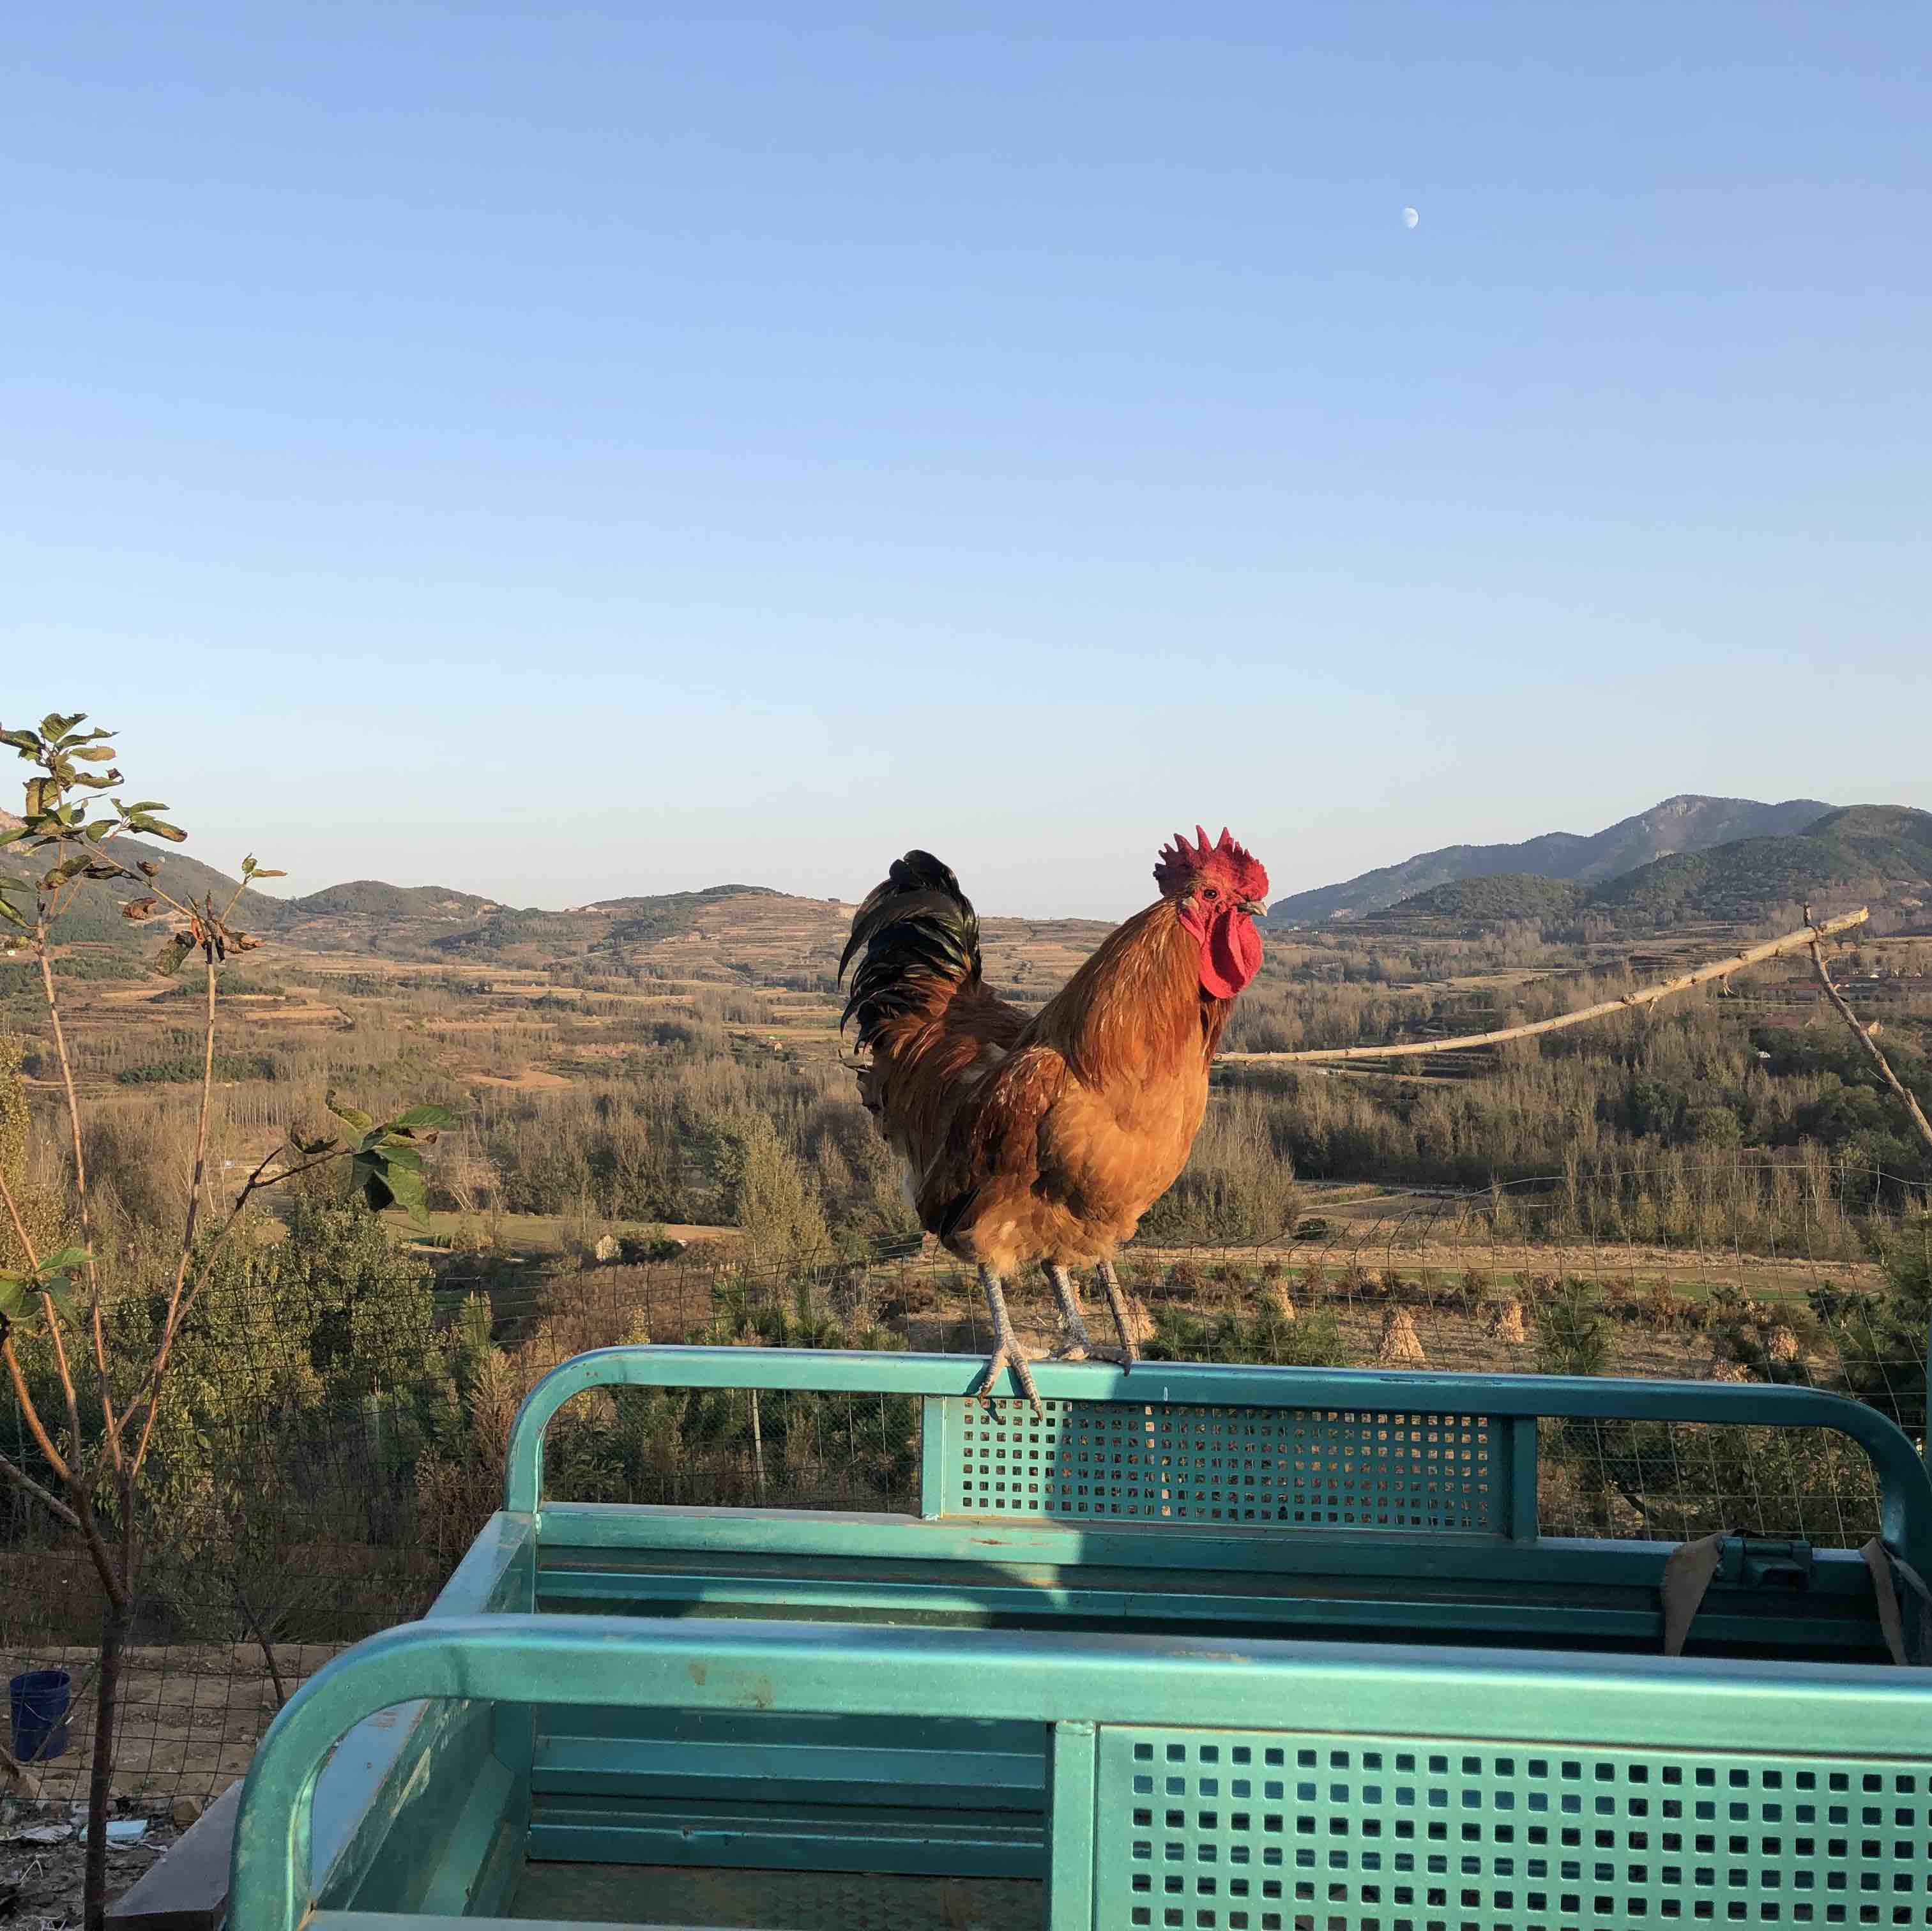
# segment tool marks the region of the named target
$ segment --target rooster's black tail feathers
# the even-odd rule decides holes
[[[860,1043],[869,1049],[886,1024],[908,1014],[932,1011],[962,986],[978,982],[982,970],[977,918],[951,869],[928,852],[914,850],[892,865],[887,878],[872,892],[856,912],[838,969],[841,981],[857,955],[841,1027],[856,1018]]]

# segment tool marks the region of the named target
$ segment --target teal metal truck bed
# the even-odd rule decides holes
[[[1677,1924],[1932,1925],[1932,1671],[1921,1666],[1916,1579],[1932,1560],[1932,1487],[1906,1438],[1869,1408],[1802,1388],[1143,1364],[1040,1366],[1046,1411],[968,1398],[976,1364],[956,1358],[738,1349],[610,1349],[566,1363],[532,1393],[514,1432],[506,1500],[427,1618],[358,1645],[304,1687],[260,1749],[238,1824],[230,1920],[236,1931],[412,1931],[476,1924],[1051,1928],[1051,1931],[1347,1931]],[[917,1514],[552,1504],[542,1496],[544,1432],[570,1398],[610,1387],[822,1390],[916,1404],[920,1504]],[[1864,1551],[1718,1537],[1696,1548],[1540,1534],[1538,1458],[1545,1429],[1670,1425],[1804,1429],[1856,1444],[1871,1467],[1881,1534]],[[1688,1642],[1664,1655],[1666,1582]]]

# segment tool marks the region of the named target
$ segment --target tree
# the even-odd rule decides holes
[[[389,1462],[394,1487],[412,1483],[415,1456],[427,1441],[450,1429],[452,1356],[435,1334],[432,1270],[390,1242],[380,1222],[360,1204],[296,1198],[284,1237],[256,1247],[232,1243],[217,1257],[194,1321],[181,1342],[156,1431],[151,1507],[170,1527],[154,1566],[154,1588],[181,1621],[203,1639],[253,1641],[260,1648],[280,1701],[288,1693],[274,1646],[292,1621],[322,1603],[332,1582],[309,1552],[318,1541],[352,1540],[366,1530],[374,1471],[358,1468],[351,1483],[325,1478],[331,1412],[359,1409],[372,1459]]]
[[[831,1255],[831,1238],[817,1195],[768,1117],[746,1111],[734,1115],[721,1131],[720,1168],[742,1237],[742,1251],[746,1267],[754,1273],[784,1271],[824,1261]]]
[[[0,828],[0,850],[46,867],[36,876],[0,875],[0,934],[38,967],[64,1113],[70,1165],[66,1194],[49,1202],[26,1186],[18,1079],[1,1080],[0,1213],[8,1242],[0,1250],[0,1362],[34,1453],[25,1463],[0,1454],[0,1475],[82,1539],[103,1597],[83,1911],[87,1931],[102,1931],[106,1913],[106,1835],[122,1660],[158,1512],[148,1474],[188,1322],[215,1277],[215,1262],[262,1191],[329,1163],[344,1160],[364,1206],[422,1213],[424,1148],[454,1117],[441,1108],[418,1107],[383,1123],[328,1097],[349,1137],[284,1139],[261,1159],[224,1213],[210,1198],[207,1170],[220,967],[260,943],[231,922],[250,882],[282,875],[245,858],[240,884],[219,908],[212,894],[178,899],[158,882],[164,859],[131,836],[181,844],[188,835],[158,815],[166,805],[109,796],[122,781],[108,730],[81,731],[86,714],[49,714],[36,729],[0,729],[0,740],[29,766],[21,822]],[[123,919],[167,928],[154,970],[172,977],[199,955],[202,976],[199,1112],[190,1186],[179,1240],[153,1300],[116,1290],[113,1263],[99,1252],[86,1151],[86,1116],[77,1093],[54,964],[56,928],[91,880],[133,890],[119,905]]]

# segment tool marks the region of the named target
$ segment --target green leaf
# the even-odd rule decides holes
[[[32,930],[32,924],[28,919],[3,895],[0,895],[0,919],[22,930]]]
[[[388,1183],[385,1162],[379,1154],[358,1153],[352,1160],[352,1185],[359,1191],[370,1210],[380,1213],[394,1203],[394,1195]]]
[[[410,1108],[387,1123],[389,1130],[410,1134],[424,1130],[442,1130],[453,1128],[458,1123],[458,1116],[449,1108],[439,1105],[427,1104]]]
[[[90,762],[108,762],[116,754],[111,745],[95,744],[75,745],[71,749],[70,755]]]
[[[22,825],[10,828],[0,829],[0,847],[9,844],[27,836],[28,833],[26,826]]]
[[[260,879],[284,877],[287,875],[285,871],[273,868],[256,868],[250,875],[252,878]]]
[[[128,821],[132,829],[142,835],[155,836],[174,843],[186,842],[188,834],[179,828],[154,818],[145,812],[133,812],[129,814]]]
[[[256,862],[254,855],[245,856],[242,862],[242,874],[244,879],[254,873],[256,868]]]
[[[52,1283],[44,1284],[42,1291],[52,1303],[55,1309],[70,1323],[78,1324],[79,1313],[73,1294],[66,1286]]]
[[[28,730],[0,730],[0,742],[14,747],[22,756],[32,757],[38,755],[41,742],[38,735]]]
[[[194,940],[187,934],[177,934],[172,937],[154,961],[154,970],[163,976],[171,976],[178,972],[194,947]]]
[[[28,1285],[21,1276],[10,1273],[0,1273],[0,1318],[11,1317],[17,1314],[26,1303]]]
[[[420,1226],[427,1226],[425,1183],[421,1174],[407,1169],[398,1169],[392,1163],[386,1175],[388,1187],[395,1204],[402,1208],[412,1222]]]
[[[332,1090],[325,1094],[325,1103],[330,1111],[359,1133],[368,1134],[375,1125],[373,1117],[358,1108],[338,1104],[334,1091]]]
[[[92,1258],[89,1250],[83,1246],[71,1246],[40,1262],[40,1276],[44,1279],[52,1276],[65,1274],[86,1266]]]
[[[85,720],[86,713],[77,713],[66,716],[56,713],[50,713],[41,721],[40,732],[46,737],[58,739]]]
[[[421,1152],[410,1146],[386,1139],[378,1142],[372,1150],[380,1152],[392,1168],[401,1168],[413,1171],[420,1171],[423,1165],[423,1156]]]

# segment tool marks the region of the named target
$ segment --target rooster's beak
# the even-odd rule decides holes
[[[1240,908],[1253,917],[1266,917],[1268,910],[1266,901],[1261,900],[1252,900],[1243,903]]]

